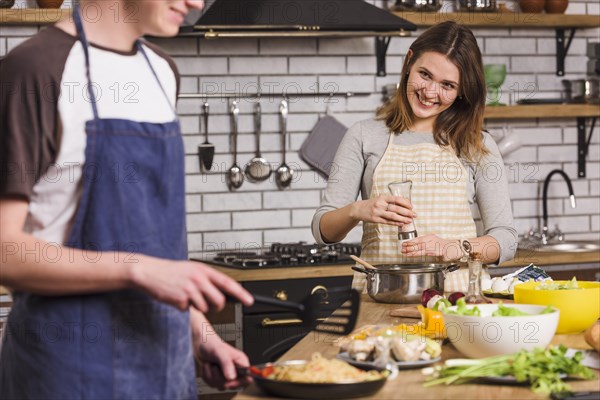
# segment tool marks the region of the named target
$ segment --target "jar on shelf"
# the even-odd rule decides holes
[[[519,5],[519,7],[523,13],[540,13],[544,11],[546,0],[520,0],[518,1]]]
[[[38,4],[39,8],[60,8],[64,0],[36,0],[37,4]]]
[[[0,8],[10,8],[14,5],[15,1],[16,0],[0,0]]]
[[[545,12],[549,14],[564,14],[569,4],[569,0],[546,0],[545,7]]]

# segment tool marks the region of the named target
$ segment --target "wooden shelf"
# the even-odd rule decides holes
[[[551,14],[513,13],[487,13],[461,12],[457,13],[402,11],[394,14],[411,22],[420,27],[427,27],[448,20],[453,20],[465,25],[475,27],[491,27],[506,28],[510,27],[529,28],[565,28],[570,27],[589,28],[600,27],[598,15]],[[71,13],[71,9],[47,9],[14,7],[9,9],[0,9],[0,23],[7,24],[47,24],[56,22]]]
[[[597,15],[552,14],[539,14],[516,12],[518,13],[491,13],[469,12],[448,13],[446,12],[427,12],[403,11],[392,13],[411,22],[420,27],[428,27],[444,21],[452,20],[464,25],[472,27],[501,28],[511,28],[509,27],[534,29],[541,28],[589,28],[600,27],[600,20]]]
[[[14,24],[37,25],[42,25],[55,23],[64,17],[67,17],[71,15],[71,9],[52,9],[24,8],[14,7],[9,9],[0,9],[0,24]]]
[[[566,104],[553,104],[551,105],[525,105],[503,106],[487,106],[485,112],[485,119],[515,119],[538,118],[567,118],[590,117],[600,117],[600,105]]]

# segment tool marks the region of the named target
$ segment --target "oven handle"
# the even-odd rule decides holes
[[[295,318],[283,319],[272,320],[269,318],[264,318],[260,324],[264,327],[281,326],[300,325],[304,322],[300,319]],[[324,318],[318,318],[317,321],[322,322],[326,319]]]

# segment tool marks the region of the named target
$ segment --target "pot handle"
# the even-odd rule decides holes
[[[447,273],[452,272],[458,270],[460,267],[461,266],[457,263],[458,264],[453,264],[449,265],[447,269],[444,272],[444,277]]]
[[[351,266],[352,270],[369,275],[370,273],[369,271],[363,268],[355,266]]]

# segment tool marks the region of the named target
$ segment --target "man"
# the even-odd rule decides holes
[[[157,47],[140,39],[143,35],[174,36],[188,10],[202,8],[203,1],[181,0],[141,1],[83,1],[72,17],[47,28],[9,53],[0,66],[0,237],[2,248],[0,283],[13,289],[14,301],[0,355],[0,398],[144,398],[197,398],[192,347],[203,362],[204,380],[221,388],[235,388],[247,382],[236,375],[235,366],[248,366],[247,356],[214,335],[202,312],[223,309],[226,294],[249,306],[254,299],[237,282],[203,264],[188,261],[185,226],[183,148],[175,107],[178,77],[173,61]]]

